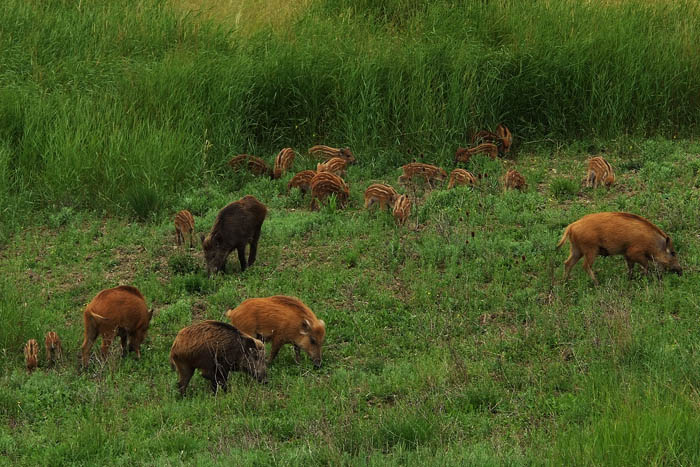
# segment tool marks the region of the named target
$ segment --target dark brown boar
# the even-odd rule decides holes
[[[230,203],[219,212],[212,228],[206,238],[202,237],[202,244],[207,265],[208,275],[225,269],[226,260],[233,249],[237,250],[242,273],[248,266],[252,266],[256,259],[258,241],[260,236],[261,228],[267,213],[267,207],[252,196],[246,195],[240,200]],[[250,243],[250,250],[247,264],[245,256],[245,247]]]
[[[288,182],[287,189],[288,191],[295,187],[299,188],[302,193],[307,194],[311,189],[311,181],[317,172],[313,170],[304,170],[294,175],[292,179]]]
[[[35,339],[31,339],[25,344],[24,349],[25,362],[28,372],[30,373],[37,368],[38,364],[38,355],[39,347],[37,342]]]
[[[622,212],[603,212],[587,215],[569,225],[565,230],[557,246],[558,249],[568,238],[571,247],[570,254],[565,263],[565,271],[564,280],[568,279],[571,269],[584,256],[583,266],[595,284],[599,284],[591,268],[596,256],[624,255],[627,263],[630,279],[632,275],[634,264],[639,263],[646,275],[649,261],[653,261],[680,275],[682,271],[669,236],[656,226],[641,216]]]
[[[227,323],[209,320],[191,325],[179,331],[171,348],[170,355],[171,367],[177,371],[179,376],[178,385],[181,396],[185,395],[186,389],[196,369],[200,369],[202,376],[210,381],[212,390],[215,394],[219,386],[225,391],[227,390],[227,380],[229,371],[241,371],[245,372],[260,382],[266,382],[266,371],[265,348],[262,342],[244,333]]]
[[[127,351],[133,351],[140,359],[140,346],[146,335],[153,312],[148,310],[144,297],[137,288],[130,286],[120,286],[104,290],[97,294],[86,307],[83,316],[85,329],[84,334],[84,339],[81,349],[83,367],[87,366],[91,347],[98,336],[102,337],[101,353],[103,358],[106,357],[108,349],[116,333],[121,338],[122,356],[126,356]]]
[[[178,246],[183,244],[186,238],[188,240],[190,249],[194,243],[194,219],[191,213],[187,210],[181,210],[175,215],[174,224],[176,232],[176,240]]]
[[[261,339],[273,341],[269,361],[273,361],[282,345],[289,343],[294,344],[295,354],[295,359],[299,364],[301,348],[309,355],[316,367],[321,367],[322,357],[322,348],[325,338],[326,329],[324,321],[317,319],[314,313],[298,298],[282,295],[263,298],[254,298],[245,300],[237,308],[227,311],[226,315],[234,326],[243,332]]]
[[[52,365],[62,358],[62,346],[61,341],[57,333],[53,331],[51,331],[46,334],[45,341],[45,347],[47,359],[47,364]]]

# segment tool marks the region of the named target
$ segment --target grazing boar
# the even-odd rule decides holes
[[[586,186],[596,188],[601,184],[605,184],[606,187],[610,187],[614,183],[615,177],[612,167],[603,157],[598,156],[588,159],[588,170],[586,178]]]
[[[471,139],[471,144],[480,144],[485,142],[492,143],[498,143],[499,139],[499,135],[496,134],[487,130],[481,130],[473,135]]]
[[[264,298],[254,298],[245,300],[237,308],[227,311],[226,315],[234,326],[245,333],[263,340],[271,340],[272,344],[269,362],[273,361],[282,345],[290,343],[294,346],[296,363],[300,362],[300,350],[303,349],[309,356],[317,368],[321,366],[322,360],[322,348],[325,338],[326,330],[324,321],[317,319],[316,315],[302,301],[295,297],[278,295]]]
[[[350,165],[356,162],[356,160],[353,154],[349,148],[333,148],[328,146],[322,145],[317,145],[309,148],[309,154],[317,157],[321,157],[327,160],[333,157],[339,157],[347,160]]]
[[[649,261],[657,262],[667,269],[681,276],[682,272],[670,237],[655,225],[640,216],[623,212],[602,212],[587,215],[567,226],[556,248],[560,248],[568,238],[570,244],[570,254],[565,263],[565,271],[564,280],[568,279],[570,271],[583,255],[584,259],[583,266],[595,284],[599,284],[592,270],[592,264],[598,255],[607,256],[624,255],[628,267],[629,277],[631,278],[635,262],[639,264],[646,275]]]
[[[256,176],[269,176],[270,178],[274,178],[273,170],[269,167],[265,161],[258,157],[246,154],[242,154],[232,158],[228,163],[233,168],[237,170],[245,169]]]
[[[176,234],[177,245],[179,246],[184,243],[184,242],[187,237],[190,249],[194,243],[194,228],[195,228],[193,215],[187,210],[181,210],[176,214],[174,222]]]
[[[466,170],[457,168],[453,170],[450,174],[449,182],[447,188],[450,189],[458,185],[477,185],[477,179],[473,174]]]
[[[48,365],[52,365],[62,358],[62,346],[61,341],[59,337],[56,332],[51,331],[46,334],[45,341],[45,347]]]
[[[499,145],[499,152],[502,154],[508,153],[510,150],[512,145],[513,139],[512,135],[509,129],[503,124],[499,124],[496,129],[496,133],[498,137]]]
[[[477,154],[484,153],[489,155],[493,159],[497,158],[499,152],[498,145],[491,143],[482,143],[475,147],[467,149],[468,148],[458,148],[455,155],[455,162],[468,162],[472,156]]]
[[[130,286],[119,286],[114,288],[104,290],[98,293],[86,307],[83,314],[84,324],[84,339],[81,349],[83,367],[87,367],[90,349],[98,336],[102,337],[101,353],[103,358],[107,355],[108,350],[116,333],[121,338],[122,356],[126,356],[128,351],[133,351],[140,359],[140,346],[145,337],[154,311],[148,310],[144,297],[137,288]]]
[[[386,206],[393,205],[399,195],[394,188],[389,185],[376,183],[369,186],[364,193],[364,206],[367,210],[376,203],[379,203],[380,209],[384,210]]]
[[[414,162],[405,165],[401,167],[403,174],[398,179],[398,183],[402,184],[407,183],[415,177],[422,177],[432,188],[432,182],[443,182],[447,176],[446,172],[441,168],[433,165]]]
[[[295,158],[295,154],[292,148],[284,148],[279,152],[275,158],[274,162],[273,177],[271,178],[278,179],[285,174],[285,172],[290,169],[293,164]]]
[[[311,191],[312,197],[310,209],[314,210],[320,202],[324,201],[330,194],[335,194],[338,201],[339,206],[342,207],[346,204],[349,197],[349,188],[342,178],[330,172],[318,172],[311,181]]]
[[[38,355],[39,347],[37,342],[35,339],[31,339],[25,344],[24,349],[25,361],[26,367],[29,373],[36,369],[38,365]]]
[[[410,214],[411,210],[411,203],[409,199],[406,195],[399,195],[394,204],[393,211],[393,215],[395,220],[398,225],[403,225]]]
[[[178,388],[182,396],[186,394],[186,389],[196,369],[200,369],[202,376],[210,381],[212,390],[215,394],[219,386],[226,392],[228,373],[232,371],[243,371],[260,382],[266,382],[266,372],[265,349],[263,342],[244,333],[227,323],[209,320],[188,326],[178,332],[171,348],[170,355],[171,367],[178,372]]]
[[[229,255],[234,249],[238,251],[238,256],[242,272],[249,266],[253,265],[256,259],[257,247],[262,225],[267,213],[267,207],[251,195],[247,195],[241,199],[231,203],[220,210],[210,232],[206,237],[201,237],[209,277],[213,273],[224,270],[226,261]],[[247,264],[245,257],[245,247],[250,243],[250,250]]]
[[[348,162],[347,160],[339,157],[334,157],[325,162],[317,164],[316,172],[328,172],[333,173],[339,176],[344,176]]]
[[[311,189],[311,181],[317,172],[313,170],[305,170],[296,174],[289,182],[287,186],[287,190],[290,191],[291,189],[296,187],[300,189],[302,193],[307,194]]]
[[[524,177],[520,173],[513,169],[508,170],[504,177],[504,183],[505,189],[517,189],[521,191],[527,187]]]

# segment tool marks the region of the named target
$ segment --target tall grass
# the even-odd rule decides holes
[[[700,56],[695,51],[700,38],[700,9],[695,2],[593,2],[565,1],[453,2],[316,0],[284,14],[285,22],[268,23],[257,19],[255,30],[197,13],[189,13],[158,0],[74,2],[7,0],[0,22],[0,170],[9,183],[0,188],[1,200],[42,206],[77,205],[148,217],[152,211],[170,207],[182,193],[220,174],[229,155],[246,151],[270,158],[280,147],[292,146],[301,151],[315,143],[351,145],[367,163],[385,171],[400,161],[372,156],[387,148],[426,153],[433,160],[445,162],[458,143],[464,144],[473,130],[505,121],[514,131],[518,143],[545,137],[571,138],[625,134],[646,135],[661,132],[692,132],[700,119]],[[244,1],[237,17],[249,12]]]

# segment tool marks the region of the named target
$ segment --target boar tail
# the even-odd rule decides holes
[[[556,249],[558,249],[565,243],[569,236],[570,232],[571,225],[569,225],[565,230],[560,240],[556,246]]]

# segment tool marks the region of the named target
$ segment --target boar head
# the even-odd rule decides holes
[[[322,361],[322,348],[325,337],[325,324],[323,320],[318,320],[314,326],[305,318],[302,322],[300,332],[299,330],[300,337],[295,344],[306,351],[316,367],[320,368]]]
[[[664,240],[662,240],[662,246],[654,257],[654,260],[663,265],[666,269],[679,275],[680,277],[682,274],[682,269],[678,261],[675,250],[672,244],[670,237],[666,236]]]

